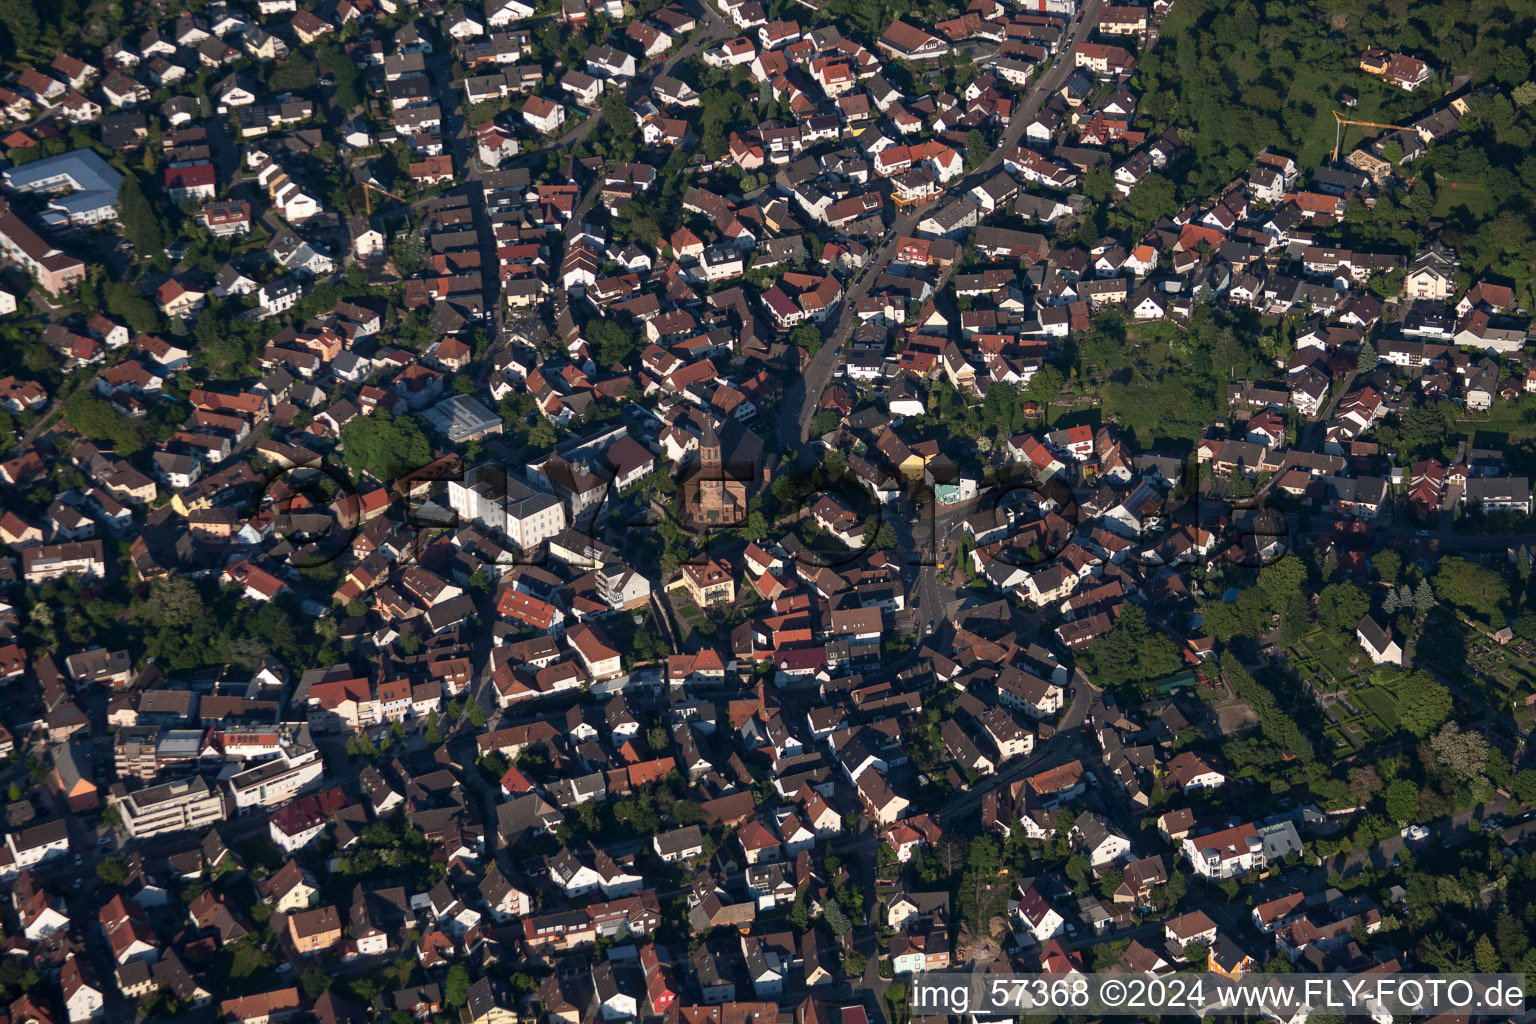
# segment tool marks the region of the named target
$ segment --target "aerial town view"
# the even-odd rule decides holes
[[[1536,0],[626,0],[0,0],[0,1024],[920,1024],[1192,1019],[1171,1000],[1117,1007],[1111,985],[1165,993],[1219,979],[1536,978],[1536,137]],[[1493,1011],[1485,979],[1470,1010],[1416,1013],[1269,994],[1241,1015],[1277,1024],[1533,1022],[1529,1005]],[[939,977],[1007,992],[1066,981],[1102,1002],[932,1003]]]

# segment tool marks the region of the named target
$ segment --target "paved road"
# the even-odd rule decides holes
[[[800,409],[795,420],[780,416],[779,443],[785,451],[804,444],[822,392],[832,376],[841,347],[852,332],[855,306],[866,295],[881,271],[894,258],[900,238],[911,235],[926,212],[951,197],[962,195],[992,175],[1000,167],[1006,154],[1018,145],[1030,120],[1052,94],[1061,87],[1072,68],[1072,52],[1077,40],[1087,34],[1096,23],[1101,0],[1089,0],[1084,4],[1081,18],[1070,26],[1052,66],[1041,74],[1015,108],[1010,123],[992,152],[980,166],[947,189],[942,198],[916,207],[897,217],[884,237],[885,243],[846,287],[839,318],[831,330],[824,330],[825,342],[803,374],[787,392],[784,407]]]
[[[1002,787],[1056,765],[1085,757],[1085,749],[1080,729],[1098,692],[1080,674],[1072,683],[1069,694],[1070,704],[1052,738],[1040,743],[1029,757],[1009,764],[1004,770],[989,776],[968,790],[957,794],[934,812],[934,817],[948,828],[955,822],[979,811],[984,797],[994,789]]]
[[[842,349],[855,328],[855,307],[868,293],[881,272],[895,256],[901,238],[911,235],[926,212],[951,197],[963,195],[997,171],[1008,152],[1018,145],[1031,118],[1061,86],[1073,67],[1072,54],[1076,41],[1095,25],[1102,0],[1087,0],[1081,19],[1071,25],[1051,66],[1039,76],[1016,107],[1009,125],[986,161],[947,190],[942,198],[913,208],[898,217],[883,237],[884,244],[846,285],[839,315],[833,327],[823,327],[823,344],[786,391],[777,422],[778,453],[793,461],[806,456],[811,421],[817,413],[821,397],[841,362]],[[920,635],[937,626],[946,596],[937,584],[937,565],[921,565],[909,596]],[[918,550],[911,542],[914,525],[897,521],[898,534],[908,551]],[[935,549],[959,516],[951,511],[943,531],[933,538]],[[920,522],[915,529],[923,532],[927,527]]]

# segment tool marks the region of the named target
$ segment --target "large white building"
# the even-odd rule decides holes
[[[317,749],[311,748],[306,752],[292,757],[285,755],[262,763],[231,776],[227,783],[235,811],[242,812],[254,807],[273,807],[285,802],[321,780],[324,766]]]
[[[117,196],[123,176],[93,150],[79,149],[7,169],[3,174],[4,185],[18,193],[38,192],[51,194],[48,211],[41,218],[50,226],[89,225],[116,218]]]
[[[1020,931],[1029,935],[1038,943],[1043,943],[1060,934],[1064,927],[1064,918],[1037,889],[1032,886],[1021,891],[1013,914]]]
[[[13,876],[21,871],[67,853],[69,842],[66,822],[62,818],[5,835],[5,842],[12,861],[4,875]]]
[[[473,522],[493,530],[509,539],[523,551],[528,551],[561,532],[567,526],[563,503],[553,495],[537,491],[491,464],[482,464],[469,470],[462,480],[450,480],[448,488],[450,506],[462,521]]]
[[[129,792],[120,782],[111,788],[111,804],[117,809],[128,834],[135,838],[144,838],[171,832],[203,829],[225,819],[224,801],[218,791],[210,788],[200,776],[188,778]]]
[[[1252,823],[1245,823],[1221,831],[1204,835],[1186,837],[1182,844],[1184,855],[1198,875],[1218,881],[1240,876],[1264,867],[1266,863],[1263,840]]]

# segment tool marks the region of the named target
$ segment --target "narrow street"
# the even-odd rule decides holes
[[[1094,759],[1087,757],[1080,728],[1098,692],[1080,675],[1073,681],[1068,697],[1070,702],[1053,738],[1039,743],[1034,752],[1024,759],[1008,763],[1004,770],[989,776],[965,792],[957,794],[933,812],[934,817],[947,828],[979,811],[983,800],[988,793],[1051,767],[1078,759],[1090,762]]]
[[[1102,0],[1086,0],[1080,18],[1069,27],[1049,68],[1042,72],[1015,108],[1008,127],[985,161],[946,190],[945,198],[915,207],[897,218],[883,237],[884,243],[854,278],[846,285],[836,325],[823,331],[825,342],[799,379],[785,392],[785,408],[800,407],[796,419],[781,415],[779,426],[780,447],[784,450],[797,449],[807,441],[810,422],[837,363],[836,355],[852,332],[855,306],[868,292],[881,271],[895,257],[900,238],[911,235],[924,215],[951,197],[963,195],[1000,168],[1005,155],[1018,145],[1030,120],[1052,94],[1059,89],[1071,71],[1073,47],[1080,36],[1085,37],[1097,20]]]

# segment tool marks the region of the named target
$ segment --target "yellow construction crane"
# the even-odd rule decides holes
[[[1347,118],[1337,110],[1332,113],[1336,122],[1336,142],[1332,159],[1335,164],[1338,160],[1342,142],[1342,133],[1345,126],[1351,125],[1381,129],[1402,130],[1412,130],[1405,126],[1379,123]]]
[[[364,181],[360,183],[364,189],[365,195],[365,207],[367,215],[371,217],[371,193],[376,192],[400,202],[405,202],[402,198],[368,181]]]

